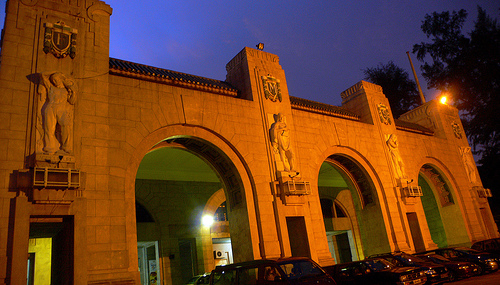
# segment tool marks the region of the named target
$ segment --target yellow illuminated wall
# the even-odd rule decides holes
[[[51,281],[51,262],[52,242],[52,238],[38,238],[34,239],[29,239],[29,253],[35,253],[35,264],[34,281],[34,285],[50,285]]]

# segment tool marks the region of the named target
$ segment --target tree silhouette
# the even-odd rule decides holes
[[[479,155],[479,169],[484,187],[498,189],[497,180],[500,175],[500,120],[497,113],[500,109],[500,28],[496,19],[492,19],[482,8],[478,6],[478,15],[472,30],[467,36],[461,31],[467,16],[467,11],[434,13],[426,15],[421,28],[431,42],[415,44],[412,51],[417,53],[417,59],[425,63],[422,66],[423,76],[428,82],[429,86],[450,93],[453,99],[454,105],[459,109],[467,136],[474,149],[475,154]]]
[[[420,103],[420,97],[415,82],[410,79],[408,73],[403,69],[394,64],[395,63],[391,61],[386,64],[380,64],[373,68],[368,68],[363,71],[365,75],[365,79],[375,84],[382,86],[384,93],[388,99],[393,115],[396,118],[415,107]]]

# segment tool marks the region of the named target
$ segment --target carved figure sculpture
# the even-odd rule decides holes
[[[41,83],[38,88],[38,92],[40,96],[41,101],[45,100],[41,109],[43,132],[43,151],[50,154],[57,153],[64,154],[68,154],[72,152],[72,136],[73,114],[73,106],[76,101],[75,82],[70,78],[59,72],[41,73]]]
[[[274,115],[275,122],[271,125],[270,132],[270,138],[273,149],[275,153],[279,154],[282,163],[285,171],[295,171],[294,159],[294,155],[291,146],[290,131],[286,123],[286,119],[283,114],[279,113]]]
[[[399,146],[397,138],[398,137],[394,134],[390,134],[386,142],[388,146],[390,154],[391,154],[391,158],[395,171],[397,178],[406,178],[405,167],[404,163],[399,152]]]
[[[475,163],[471,152],[471,148],[469,147],[460,147],[460,151],[468,177],[471,183],[474,184],[477,182],[477,178],[475,170]]]

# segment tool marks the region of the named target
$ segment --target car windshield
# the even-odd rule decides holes
[[[372,260],[367,260],[363,262],[373,271],[380,271],[396,267],[393,264],[388,261],[381,259],[376,259]]]
[[[404,262],[408,264],[413,264],[411,265],[418,263],[426,262],[425,260],[419,257],[403,253],[404,254],[399,255],[398,257]]]
[[[322,269],[317,266],[313,263],[307,260],[289,260],[285,261],[279,262],[281,269],[285,272],[287,277],[292,280],[302,278],[307,278],[311,277],[325,274]]]

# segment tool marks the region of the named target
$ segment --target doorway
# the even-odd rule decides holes
[[[161,285],[160,278],[159,262],[158,241],[151,241],[149,242],[138,242],[138,261],[141,280],[141,285]]]
[[[425,247],[421,231],[418,220],[417,214],[414,212],[407,212],[407,217],[415,249],[416,252],[420,252],[425,251]]]
[[[293,257],[311,257],[310,253],[309,244],[307,236],[307,232],[304,217],[286,217],[286,221],[287,225],[290,244],[291,252]]]
[[[28,281],[38,285],[51,284],[73,284],[74,274],[74,220],[73,216],[31,216],[30,223],[28,256]]]

